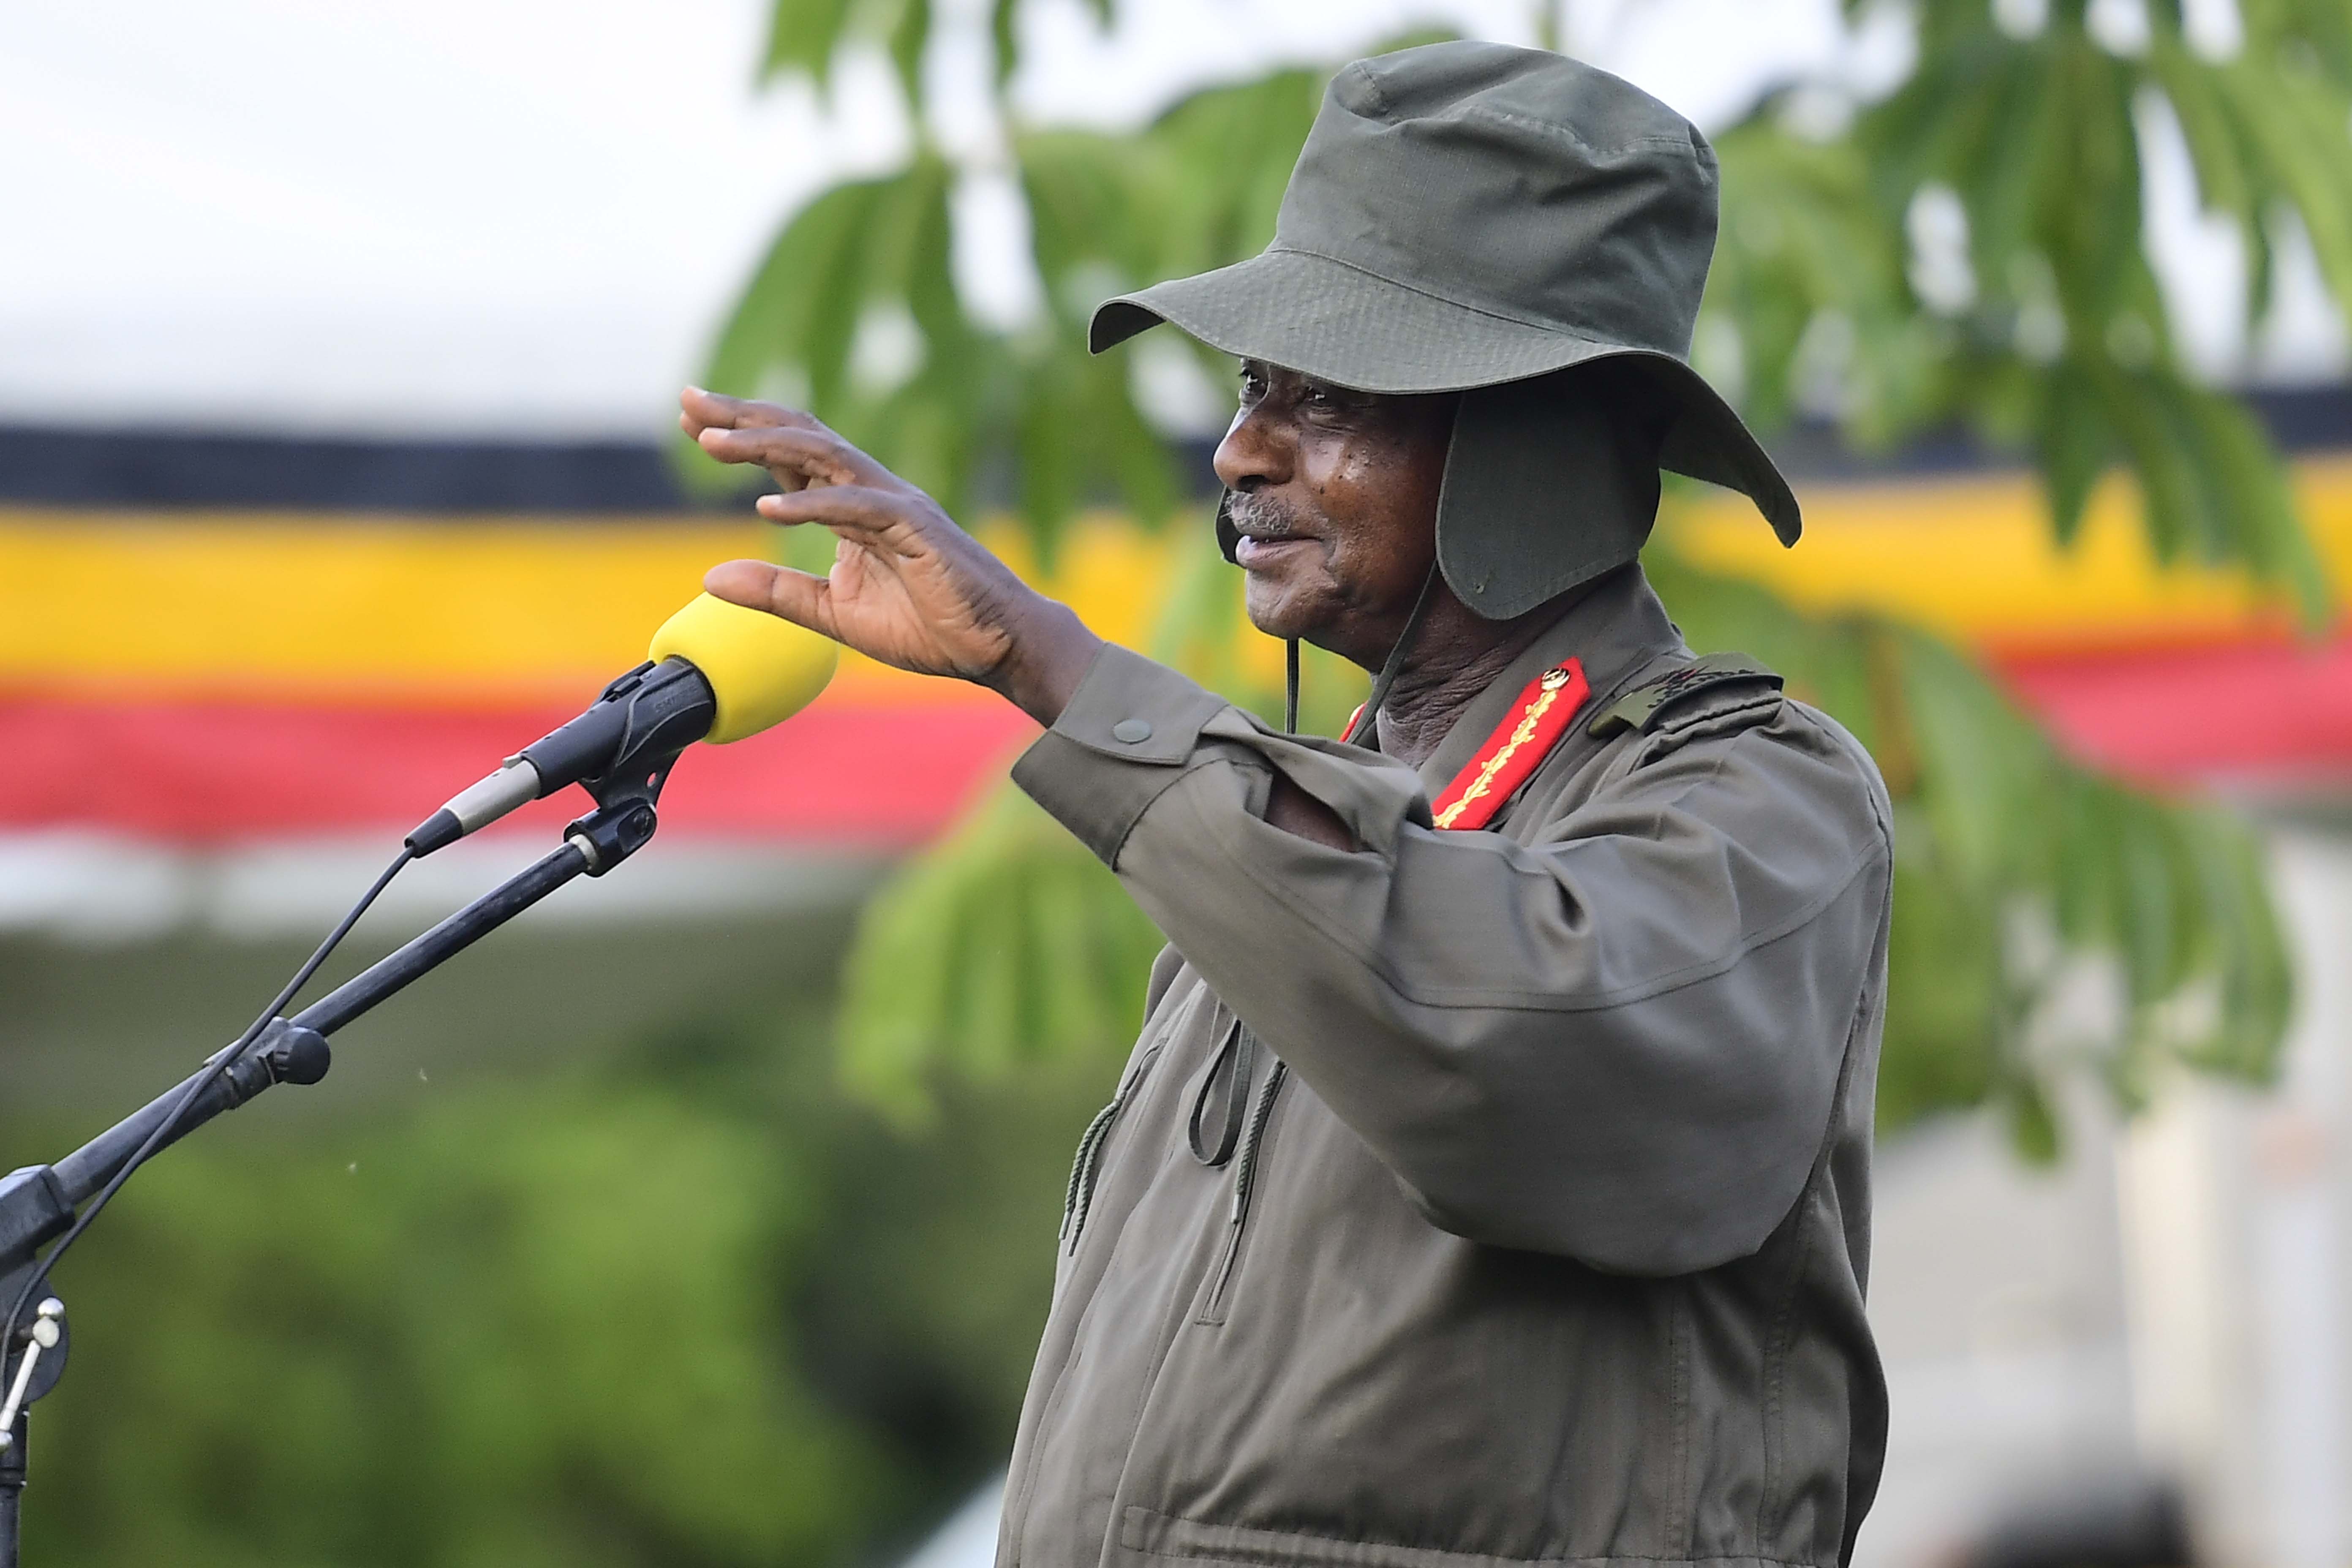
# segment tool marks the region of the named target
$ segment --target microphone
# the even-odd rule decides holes
[[[569,784],[604,780],[625,765],[646,769],[650,785],[685,747],[698,741],[728,743],[764,731],[799,711],[822,692],[834,673],[838,651],[831,639],[771,615],[702,594],[670,617],[651,639],[646,661],[612,682],[586,711],[506,760],[499,769],[455,796],[410,833],[404,843],[419,858]]]

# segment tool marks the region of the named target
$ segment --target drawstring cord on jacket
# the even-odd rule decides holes
[[[1255,1034],[1236,1018],[1202,1078],[1188,1119],[1187,1132],[1191,1152],[1201,1163],[1215,1169],[1230,1161],[1238,1148],[1249,1113],[1249,1097],[1254,1079],[1258,1042]],[[1214,1144],[1210,1143],[1204,1130],[1209,1104],[1221,1081],[1226,1083],[1223,1124]]]

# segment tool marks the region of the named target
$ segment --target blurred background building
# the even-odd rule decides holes
[[[238,0],[195,9],[132,1],[0,17],[0,1158],[53,1158],[233,1034],[423,813],[593,695],[716,560],[772,549],[742,505],[686,486],[666,426],[778,223],[828,184],[904,158],[908,121],[881,52],[850,50],[830,90],[753,84],[768,8],[751,0],[327,6]],[[1042,1307],[1061,1163],[1117,1058],[1003,1060],[910,1121],[844,1086],[829,1044],[836,973],[869,893],[980,799],[1031,727],[984,692],[940,689],[852,659],[820,704],[774,732],[681,764],[654,847],[607,881],[575,887],[341,1038],[332,1077],[216,1127],[143,1174],[61,1276],[79,1324],[74,1374],[41,1413],[26,1555],[50,1563],[888,1562],[949,1522],[924,1563],[973,1561]],[[1868,1566],[2175,1562],[2339,1568],[2352,1561],[2351,1117],[2352,640],[2296,632],[2235,570],[2156,563],[2119,490],[2102,490],[2071,551],[2053,546],[2032,480],[1974,443],[1929,439],[1865,457],[1805,424],[1779,443],[1806,502],[1807,541],[1781,558],[1732,510],[1693,500],[1677,549],[1814,611],[1898,615],[1977,655],[2073,756],[2158,791],[2217,794],[2259,823],[2300,990],[2273,1088],[2169,1075],[2137,1119],[2077,1074],[2055,1163],[2029,1164],[1990,1115],[1937,1116],[1886,1140],[1872,1300],[1895,1400],[1887,1481],[1860,1551]],[[2146,170],[2148,222],[2182,351],[2205,375],[2242,384],[2284,450],[2324,565],[2352,584],[2352,409],[2344,328],[2308,256],[2290,259],[2258,332],[2237,331],[2246,262],[2194,202],[2183,152]],[[1417,21],[1525,40],[1524,5],[1178,1],[1137,6],[1107,36],[1076,1],[1033,7],[1017,89],[1040,118],[1129,126],[1199,84],[1348,53]],[[1904,69],[1899,26],[1846,27],[1832,0],[1633,0],[1569,6],[1575,41],[1712,129],[1809,72],[1890,81]],[[1071,532],[1047,576],[1109,636],[1145,641],[1171,543],[1101,509]],[[406,875],[353,944],[372,958],[542,850],[569,813],[554,800]],[[1015,193],[984,173],[957,189],[957,286],[1009,320],[1034,304]],[[932,87],[944,135],[985,142],[988,6],[941,0]],[[1159,403],[1195,486],[1219,410],[1178,379]]]

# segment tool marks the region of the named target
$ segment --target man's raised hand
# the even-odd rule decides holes
[[[704,584],[715,596],[778,615],[886,663],[919,673],[957,677],[993,688],[1047,725],[1056,718],[1101,644],[1067,607],[1032,590],[945,514],[931,499],[804,413],[688,388],[681,398],[681,426],[714,459],[763,466],[786,492],[759,498],[760,515],[784,526],[816,523],[830,529],[839,541],[830,575],[821,577],[756,561],[728,562],[709,571]]]

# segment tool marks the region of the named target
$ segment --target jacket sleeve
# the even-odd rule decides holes
[[[1431,1222],[1481,1243],[1560,1254],[1619,1273],[1674,1274],[1708,1268],[1757,1250],[1795,1203],[1824,1143],[1848,1047],[1878,1005],[1891,848],[1875,777],[1851,741],[1791,702],[1717,729],[1652,737],[1585,802],[1526,847],[1496,834],[1433,831],[1417,775],[1399,764],[1333,742],[1276,734],[1175,672],[1113,647],[1093,667],[1060,721],[1020,759],[1015,781],[1096,850],[1202,977],[1382,1159]],[[1262,810],[1276,770],[1339,815],[1360,847],[1333,850],[1268,825]]]

